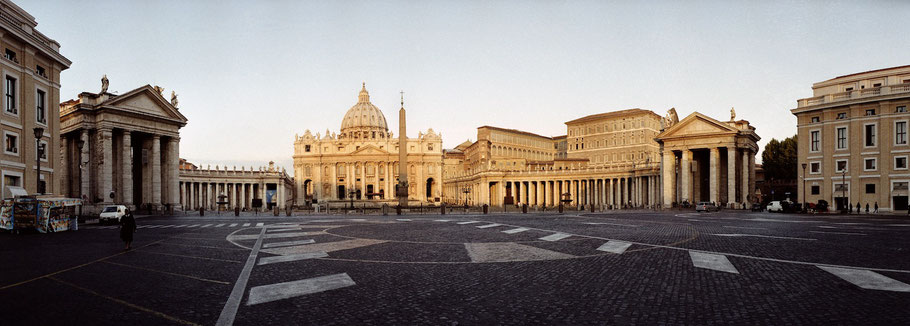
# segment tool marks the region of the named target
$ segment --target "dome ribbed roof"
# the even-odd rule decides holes
[[[362,89],[359,94],[358,102],[347,111],[342,122],[341,129],[341,133],[346,133],[352,131],[377,131],[388,132],[388,127],[384,115],[377,107],[370,102],[369,96],[364,83]]]

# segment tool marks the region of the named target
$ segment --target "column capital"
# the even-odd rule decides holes
[[[156,134],[153,134],[152,137],[153,140],[160,140],[161,136]]]
[[[125,136],[127,136],[131,135],[131,131],[129,130],[122,130],[122,134]]]

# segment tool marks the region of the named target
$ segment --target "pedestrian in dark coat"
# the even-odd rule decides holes
[[[865,206],[865,213],[868,214],[869,212],[869,207],[870,209],[868,202]]]
[[[133,235],[137,227],[135,220],[131,211],[127,210],[125,214],[120,220],[120,237],[125,243],[125,250],[131,250],[131,243],[133,240]]]
[[[878,213],[879,207],[877,201],[874,204],[874,209],[873,213]]]

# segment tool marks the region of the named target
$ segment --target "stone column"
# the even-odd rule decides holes
[[[736,147],[728,147],[727,150],[728,155],[727,156],[727,180],[728,185],[727,187],[728,197],[727,201],[730,209],[738,207],[737,203],[742,202],[737,199],[736,194]]]
[[[60,172],[58,173],[60,182],[59,191],[64,197],[70,197],[70,176],[69,176],[71,165],[69,161],[71,159],[69,155],[69,142],[67,138],[61,135],[60,140],[60,164],[58,168]],[[46,150],[50,151],[51,147]]]
[[[742,152],[742,167],[741,176],[742,198],[740,203],[748,201],[749,187],[749,151],[744,149]]]
[[[168,179],[167,184],[168,196],[168,200],[171,205],[172,209],[177,210],[181,209],[178,198],[179,194],[179,187],[178,183],[179,177],[179,137],[171,137],[168,146],[167,167],[167,172],[166,174]]]
[[[681,175],[682,195],[682,200],[684,201],[688,200],[692,204],[692,181],[691,183],[692,175],[690,165],[692,158],[692,152],[688,149],[683,149],[682,152],[681,167],[680,171]]]
[[[337,165],[333,164],[330,168],[329,179],[327,183],[331,186],[328,193],[329,198],[324,200],[337,200],[337,178],[336,173]],[[251,189],[253,186],[251,183]]]
[[[715,205],[719,205],[719,183],[718,179],[719,167],[719,150],[715,147],[710,148],[709,173],[709,201],[715,203]]]
[[[89,166],[90,166],[89,157],[90,140],[89,139],[88,130],[82,128],[80,138],[83,143],[83,145],[80,151],[80,155],[79,162],[81,178],[80,183],[80,197],[86,200],[86,204],[92,202],[90,191],[90,180],[91,178]]]
[[[756,175],[755,164],[755,157],[756,153],[751,152],[748,156],[749,160],[748,164],[749,168],[747,187],[747,192],[745,197],[743,201],[747,202],[752,199],[747,196],[751,195],[755,188]]]
[[[96,133],[97,143],[99,144],[101,161],[100,170],[98,181],[99,192],[98,196],[104,199],[101,201],[106,204],[111,203],[112,200],[109,195],[113,189],[113,179],[112,170],[113,166],[112,137],[112,129],[98,129]],[[118,197],[113,200],[118,200],[121,198]],[[118,192],[116,196],[120,195]]]
[[[663,156],[664,154],[663,165],[661,172],[664,185],[663,202],[663,207],[666,208],[672,207],[673,202],[676,198],[676,156],[670,149],[664,149]]]
[[[122,188],[120,191],[120,199],[121,203],[129,207],[132,207],[133,201],[133,177],[132,173],[133,161],[131,139],[131,132],[127,130],[124,130],[122,136],[123,145],[121,159],[122,163],[121,172],[121,178]]]
[[[152,150],[149,159],[151,167],[151,183],[152,205],[157,209],[162,202],[161,161],[161,141],[159,135],[152,135]]]

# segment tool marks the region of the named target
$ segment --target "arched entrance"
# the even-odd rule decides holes
[[[307,206],[311,205],[314,201],[313,191],[312,186],[312,180],[308,179],[303,182],[303,187],[304,201]]]
[[[433,189],[435,185],[434,179],[429,177],[426,181],[426,198],[428,202],[433,202],[434,200],[433,193]]]

